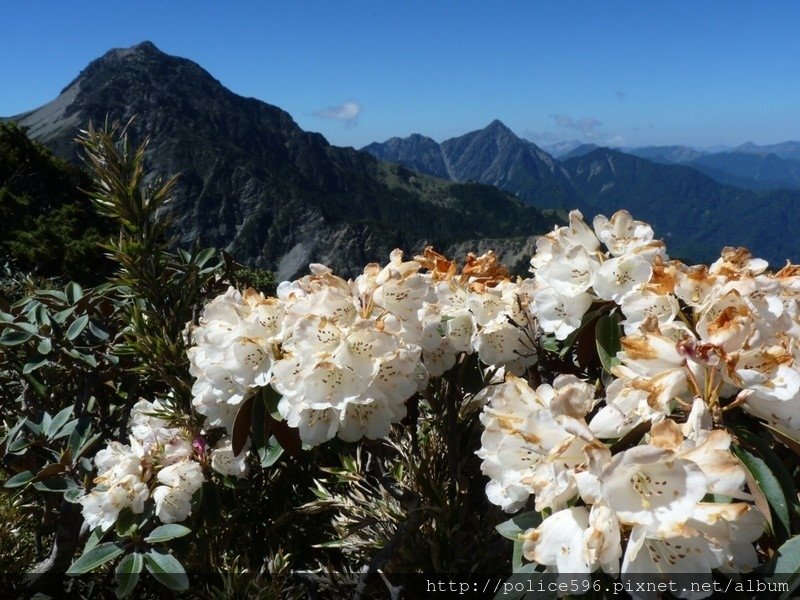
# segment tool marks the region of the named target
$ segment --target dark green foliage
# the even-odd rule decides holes
[[[94,180],[90,196],[100,214],[115,219],[121,232],[107,247],[119,267],[113,279],[126,303],[124,320],[128,323],[123,342],[117,350],[120,355],[135,357],[135,371],[151,384],[150,394],[162,393],[171,389],[180,405],[187,407],[191,396],[185,333],[186,324],[195,319],[198,305],[207,295],[213,295],[222,285],[215,276],[221,268],[223,262],[214,249],[186,251],[179,248],[176,253],[167,252],[169,221],[157,216],[171,200],[175,177],[164,183],[157,180],[144,185],[144,158],[146,142],[134,150],[129,146],[127,128],[115,126],[96,132],[91,126],[80,138],[86,153],[86,162],[92,169]]]
[[[100,218],[78,188],[88,185],[88,177],[78,169],[55,157],[43,146],[28,139],[23,129],[12,123],[0,123],[0,254],[12,258],[20,269],[31,271],[40,276],[59,276],[91,284],[99,282],[114,267],[103,255],[100,245],[113,231],[109,222]]]

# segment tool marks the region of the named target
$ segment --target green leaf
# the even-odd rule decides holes
[[[780,442],[792,450],[800,457],[800,440],[785,431],[778,429],[766,423],[762,423],[762,426],[766,429]]]
[[[31,323],[21,321],[17,322],[11,322],[3,324],[5,329],[28,333],[32,335],[38,335],[39,331],[38,327]]]
[[[74,306],[63,310],[56,313],[52,316],[52,320],[60,325],[64,323],[68,317],[72,315],[76,309]]]
[[[68,406],[57,413],[53,418],[50,426],[47,432],[46,432],[49,437],[54,437],[69,420],[71,416],[73,408],[72,406]]]
[[[80,499],[84,494],[84,489],[79,488],[67,490],[64,494],[64,500],[70,503],[74,504],[78,504]]]
[[[28,341],[33,336],[29,333],[11,329],[5,329],[0,337],[0,345],[9,346],[13,346],[22,344]]]
[[[216,248],[207,248],[199,252],[194,261],[196,265],[201,269],[209,259],[214,256],[216,252]]]
[[[67,572],[68,575],[77,575],[89,572],[103,564],[112,560],[124,552],[123,548],[119,543],[113,542],[107,542],[96,546],[87,551],[70,566]]]
[[[90,354],[82,353],[73,348],[67,352],[71,356],[87,364],[93,368],[97,366],[97,362],[95,358]]]
[[[99,544],[105,534],[101,527],[96,527],[91,533],[86,543],[84,550],[84,554]]]
[[[49,429],[52,421],[52,417],[48,412],[44,412],[40,425],[41,431],[44,436],[48,436]]]
[[[54,476],[58,475],[64,472],[65,468],[63,464],[57,463],[52,463],[43,467],[37,474],[35,479],[38,481],[42,481]]]
[[[50,325],[50,320],[47,309],[44,305],[38,304],[34,311],[34,316],[38,327]]]
[[[71,281],[66,285],[65,290],[65,294],[68,301],[72,304],[74,304],[83,297],[83,291],[81,287],[77,282]]]
[[[88,417],[79,418],[68,440],[67,445],[71,452],[74,461],[79,457],[81,447],[89,437],[91,433],[90,425],[92,425]]]
[[[57,493],[63,493],[69,490],[79,488],[76,482],[70,478],[66,477],[49,477],[49,478],[33,483],[33,487],[39,491]]]
[[[797,513],[800,508],[797,503],[798,495],[798,491],[793,478],[781,459],[771,447],[771,439],[769,442],[755,433],[744,427],[738,427],[734,429],[740,439],[755,447],[757,453],[764,461],[767,466],[780,484],[783,490],[784,496],[793,512]],[[791,531],[791,526],[787,531]]]
[[[37,352],[40,354],[45,355],[49,354],[52,348],[52,340],[48,337],[44,337],[39,343],[37,347]]]
[[[30,374],[25,374],[24,378],[32,387],[38,396],[44,396],[47,392],[47,388],[34,376]]]
[[[82,315],[72,322],[67,330],[66,334],[66,338],[71,341],[78,337],[88,324],[89,320],[88,315]]]
[[[182,591],[188,589],[189,585],[188,577],[184,568],[178,560],[170,554],[162,553],[155,550],[151,550],[143,557],[148,571],[152,574],[155,579],[168,588],[175,591]]]
[[[780,597],[781,599],[794,597],[790,594],[800,585],[800,535],[792,538],[783,544],[778,550],[772,571],[772,575],[766,577],[766,581],[775,582],[788,583],[788,589]]]
[[[115,571],[115,578],[118,584],[115,593],[118,598],[123,598],[128,596],[133,590],[137,583],[144,564],[144,559],[142,554],[138,552],[134,552],[125,556],[120,562]]]
[[[115,525],[115,530],[117,535],[122,538],[130,537],[138,528],[138,523],[136,518],[130,508],[125,508],[120,512]]]
[[[190,528],[177,524],[166,524],[155,528],[145,539],[144,541],[150,543],[158,543],[185,536],[193,532]]]
[[[542,348],[550,352],[554,353],[558,353],[559,349],[558,342],[554,336],[542,336],[541,340],[541,344]]]
[[[44,357],[39,359],[30,361],[24,364],[22,374],[26,375],[36,370],[51,361],[48,359],[50,358]]]
[[[21,487],[27,484],[32,481],[35,477],[34,473],[28,470],[26,470],[15,475],[7,480],[4,485],[5,488],[12,488]]]
[[[274,436],[270,436],[269,441],[264,445],[257,448],[257,454],[259,458],[261,467],[264,468],[270,467],[278,461],[284,452],[283,448]]]
[[[534,511],[521,513],[502,523],[501,523],[494,528],[503,536],[514,541],[518,541],[520,536],[528,530],[537,527],[542,522],[542,518],[540,514]]]
[[[263,398],[266,410],[274,419],[279,420],[282,418],[277,408],[279,403],[283,396],[270,386],[267,386],[262,388]]]
[[[90,320],[88,325],[89,329],[93,336],[102,341],[106,341],[109,337],[109,333],[102,327],[102,325],[92,320]]]
[[[620,314],[616,313],[602,315],[598,320],[595,329],[595,335],[597,350],[603,368],[610,373],[612,368],[620,363],[615,354],[621,350]]]
[[[788,506],[781,484],[767,465],[764,460],[752,454],[740,446],[732,446],[733,451],[752,476],[759,489],[763,494],[777,521],[773,518],[774,534],[779,541],[784,541],[788,536],[790,530],[790,518]]]
[[[64,293],[59,290],[36,290],[35,292],[37,296],[43,296],[50,297],[54,298],[63,302],[67,302],[67,297]]]

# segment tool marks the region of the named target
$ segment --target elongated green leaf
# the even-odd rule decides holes
[[[194,261],[196,265],[201,269],[209,259],[214,256],[216,252],[216,248],[207,248],[199,252]]]
[[[188,589],[189,585],[188,577],[183,566],[174,556],[154,550],[150,550],[144,557],[145,565],[154,578],[169,589],[176,591],[182,591]]]
[[[611,372],[612,368],[620,363],[616,356],[621,349],[620,315],[617,312],[612,314],[604,314],[598,319],[595,331],[595,335],[597,350],[602,366],[607,372]]]
[[[122,554],[124,550],[121,545],[115,542],[109,542],[97,545],[86,552],[71,565],[67,572],[68,575],[79,575],[91,571]]]
[[[119,514],[115,527],[116,534],[121,538],[129,537],[138,530],[138,522],[137,518],[133,513],[130,508],[124,508]]]
[[[50,325],[50,320],[46,306],[39,304],[37,305],[34,311],[34,315],[36,323],[38,327],[46,326]]]
[[[40,396],[44,396],[47,392],[46,388],[34,375],[30,374],[25,374],[24,376],[25,380],[29,383],[36,393],[36,394]]]
[[[135,552],[125,556],[120,562],[115,571],[115,578],[118,584],[115,593],[118,598],[125,598],[132,592],[137,583],[144,564],[144,559],[141,553]]]
[[[23,331],[14,330],[10,329],[6,329],[0,336],[0,345],[9,346],[13,346],[22,344],[28,341],[32,336],[31,334]]]
[[[64,465],[57,463],[51,463],[42,468],[35,476],[36,481],[41,481],[59,474],[63,473],[65,469]]]
[[[257,454],[262,468],[266,468],[271,466],[277,462],[284,453],[284,449],[277,440],[275,436],[271,436],[267,443],[257,449]]]
[[[23,486],[32,481],[35,477],[34,473],[28,470],[26,470],[15,475],[7,480],[4,485],[5,488],[14,488]]]
[[[770,508],[777,520],[773,519],[774,530],[773,532],[777,539],[782,542],[787,538],[790,530],[790,518],[788,505],[781,484],[763,460],[739,446],[733,446],[732,450],[752,476],[758,487],[765,497]]]
[[[74,306],[63,310],[56,313],[52,316],[52,320],[59,324],[63,324],[69,316],[71,316],[76,309]]]
[[[792,513],[797,514],[800,510],[800,506],[798,506],[798,491],[793,478],[780,458],[771,447],[769,442],[755,433],[743,427],[738,427],[735,430],[739,438],[755,447],[760,458],[762,458],[769,469],[780,484],[783,490],[784,496],[790,509],[790,519]]]
[[[152,543],[156,543],[163,542],[190,534],[191,533],[191,529],[182,525],[176,524],[166,524],[155,528],[145,539],[145,542]]]
[[[22,321],[16,321],[14,322],[3,323],[3,328],[7,331],[16,331],[26,333],[33,335],[39,335],[39,328],[34,324]]]
[[[788,583],[788,588],[780,597],[781,599],[796,598],[793,593],[800,585],[800,535],[792,538],[783,544],[778,550],[777,555],[771,575],[766,577],[767,581],[778,583]]]
[[[68,406],[57,413],[53,418],[47,433],[48,437],[54,437],[69,420],[71,416],[73,408],[72,406]]]
[[[70,503],[74,504],[78,504],[80,499],[84,494],[84,490],[80,488],[71,489],[64,492],[64,500]]]
[[[40,423],[41,433],[47,437],[49,430],[52,419],[51,415],[47,412],[45,412]]]
[[[54,298],[63,302],[67,302],[67,297],[64,293],[59,290],[36,290],[35,292],[37,296],[43,296],[50,297]]]
[[[83,297],[83,291],[81,287],[78,283],[70,281],[65,288],[65,294],[70,303],[75,304],[79,299]]]
[[[96,322],[97,321],[90,320],[88,325],[89,329],[93,336],[102,341],[109,339],[109,333],[103,328],[101,324]]]
[[[25,363],[23,367],[23,374],[28,374],[34,371],[50,362],[50,360],[46,357],[37,359]]]
[[[90,550],[98,545],[102,540],[106,533],[99,527],[95,527],[97,528],[93,529],[88,539],[84,548],[84,554]]]
[[[72,489],[77,489],[78,485],[71,478],[65,477],[49,477],[41,481],[37,481],[33,483],[33,487],[38,490],[45,492],[62,493]]]
[[[75,460],[79,457],[80,449],[91,436],[90,424],[90,420],[84,417],[78,420],[72,431],[68,440],[67,445],[72,454],[73,460]]]
[[[502,536],[515,541],[519,540],[519,537],[529,529],[537,527],[542,522],[542,518],[540,514],[534,511],[530,511],[517,515],[506,521],[496,526],[496,529]]]
[[[72,322],[67,330],[66,334],[67,340],[73,340],[78,337],[88,324],[89,320],[88,315],[82,315]]]

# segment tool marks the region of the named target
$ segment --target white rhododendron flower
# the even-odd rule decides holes
[[[165,413],[167,407],[159,401],[139,400],[131,410],[129,446],[115,441],[96,453],[94,461],[98,474],[94,480],[95,486],[90,492],[79,498],[83,516],[90,528],[100,527],[104,531],[113,526],[123,509],[129,509],[134,515],[144,512],[146,503],[152,499],[155,503],[155,513],[165,524],[187,519],[191,511],[191,498],[205,480],[192,440],[187,437],[188,433],[179,428],[169,427],[169,423],[157,415]]]
[[[487,401],[480,418],[485,427],[478,456],[483,459],[482,471],[491,478],[487,486],[487,495],[491,501],[510,513],[520,509],[531,494],[535,494],[537,511],[549,507],[561,508],[578,493],[575,470],[589,460],[588,455],[598,452],[602,453],[605,448],[593,435],[586,425],[584,418],[593,405],[594,388],[569,375],[558,376],[552,386],[545,384],[533,390],[521,379],[508,373],[505,383],[497,385],[487,395]]]
[[[596,558],[587,546],[586,532],[589,527],[589,511],[584,507],[574,507],[556,512],[544,520],[539,527],[526,531],[523,540],[523,555],[529,560],[550,567],[557,573],[583,574],[593,572],[598,566]]]
[[[230,438],[224,436],[211,451],[211,465],[214,470],[222,474],[242,478],[247,476],[249,469],[246,460],[249,453],[245,451],[241,452],[238,456],[234,454]]]

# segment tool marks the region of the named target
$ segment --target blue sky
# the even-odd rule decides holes
[[[4,28],[0,44],[0,116],[14,115],[50,101],[89,62],[109,49],[150,40],[165,52],[193,59],[236,93],[258,98],[287,110],[304,129],[318,131],[336,145],[359,147],[373,141],[420,132],[440,141],[484,126],[497,117],[518,133],[543,145],[571,138],[611,145],[686,144],[698,146],[735,145],[750,140],[762,144],[800,138],[800,3],[724,1],[616,2],[612,1],[492,2],[450,1],[208,2],[199,1],[107,2],[11,2],[3,7]]]

